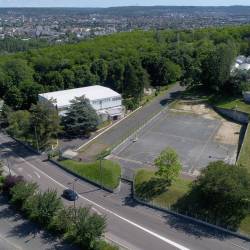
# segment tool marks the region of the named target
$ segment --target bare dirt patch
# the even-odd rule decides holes
[[[203,103],[199,101],[193,101],[195,100],[190,101],[186,101],[182,100],[184,101],[179,101],[173,105],[173,111],[179,112],[183,112],[190,113],[192,114],[201,116],[206,119],[215,119],[222,118],[207,104]]]
[[[225,120],[223,121],[222,121],[221,125],[216,134],[214,138],[217,141],[224,144],[236,145],[238,144],[241,127],[241,125]]]

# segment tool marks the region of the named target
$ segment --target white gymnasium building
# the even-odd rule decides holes
[[[71,105],[70,101],[77,97],[85,96],[89,100],[92,107],[96,110],[97,114],[101,116],[104,120],[109,119],[117,120],[123,116],[122,98],[120,94],[116,92],[109,88],[98,85],[93,86],[85,87],[59,91],[44,93],[38,95],[39,101],[52,101],[54,106],[58,109],[60,115],[64,114],[66,109]]]

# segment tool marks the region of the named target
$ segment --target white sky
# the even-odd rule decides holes
[[[99,7],[122,6],[132,6],[137,5],[141,6],[152,5],[170,5],[177,6],[175,5],[200,6],[218,6],[239,5],[250,5],[250,0],[237,0],[239,1],[232,0],[192,0],[194,1],[186,0],[52,0],[54,1],[48,0],[0,0],[0,7]]]

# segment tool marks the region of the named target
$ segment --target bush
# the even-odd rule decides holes
[[[23,207],[30,219],[31,219],[37,222],[41,225],[46,227],[51,224],[53,217],[62,207],[62,203],[61,199],[57,196],[57,192],[54,190],[47,190],[46,192],[42,193],[40,192],[34,195],[29,197],[25,202]]]
[[[69,235],[72,230],[73,224],[75,217],[75,211],[73,207],[65,207],[57,211],[52,220],[50,226],[49,224],[49,229],[60,234],[64,234],[65,239],[66,238],[69,238]]]
[[[23,205],[26,200],[32,195],[34,195],[35,191],[37,190],[38,186],[36,183],[31,183],[23,181],[19,182],[15,185],[15,186],[11,188],[10,192],[11,196],[11,203],[15,205],[19,208],[22,208]]]
[[[23,181],[24,180],[23,176],[19,176],[9,175],[5,178],[3,185],[3,192],[7,193],[8,195],[10,192],[11,188],[12,188],[18,183]]]
[[[72,238],[73,236],[75,242],[85,249],[95,249],[100,239],[103,235],[106,225],[106,218],[95,213],[91,213],[89,207],[88,207],[83,208],[81,207],[76,209],[76,213],[74,226],[72,229]]]

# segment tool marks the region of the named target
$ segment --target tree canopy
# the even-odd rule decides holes
[[[71,101],[71,104],[67,109],[65,114],[62,118],[62,123],[65,129],[65,132],[69,134],[70,135],[79,135],[77,136],[84,135],[89,135],[90,132],[95,131],[99,123],[99,119],[97,114],[93,107],[90,104],[89,100],[83,96],[81,97],[77,97]]]
[[[237,229],[241,221],[249,214],[250,196],[250,175],[245,167],[230,165],[222,161],[217,161],[209,164],[206,168],[202,170],[201,174],[193,184],[190,192],[175,205],[179,210],[188,211],[201,217],[213,223],[233,229]]]
[[[70,45],[57,45],[10,55],[5,55],[0,58],[0,98],[4,99],[8,105],[15,109],[27,109],[36,102],[38,93],[97,84],[105,85],[121,93],[124,98],[133,99],[133,102],[139,102],[142,95],[144,87],[164,85],[179,80],[186,84],[203,84],[213,91],[222,91],[226,88],[230,89],[231,81],[227,80],[233,58],[237,54],[249,55],[250,47],[249,39],[250,25],[230,27],[199,29],[191,31],[186,30],[138,31],[119,33],[103,37],[99,37],[76,44]]]

